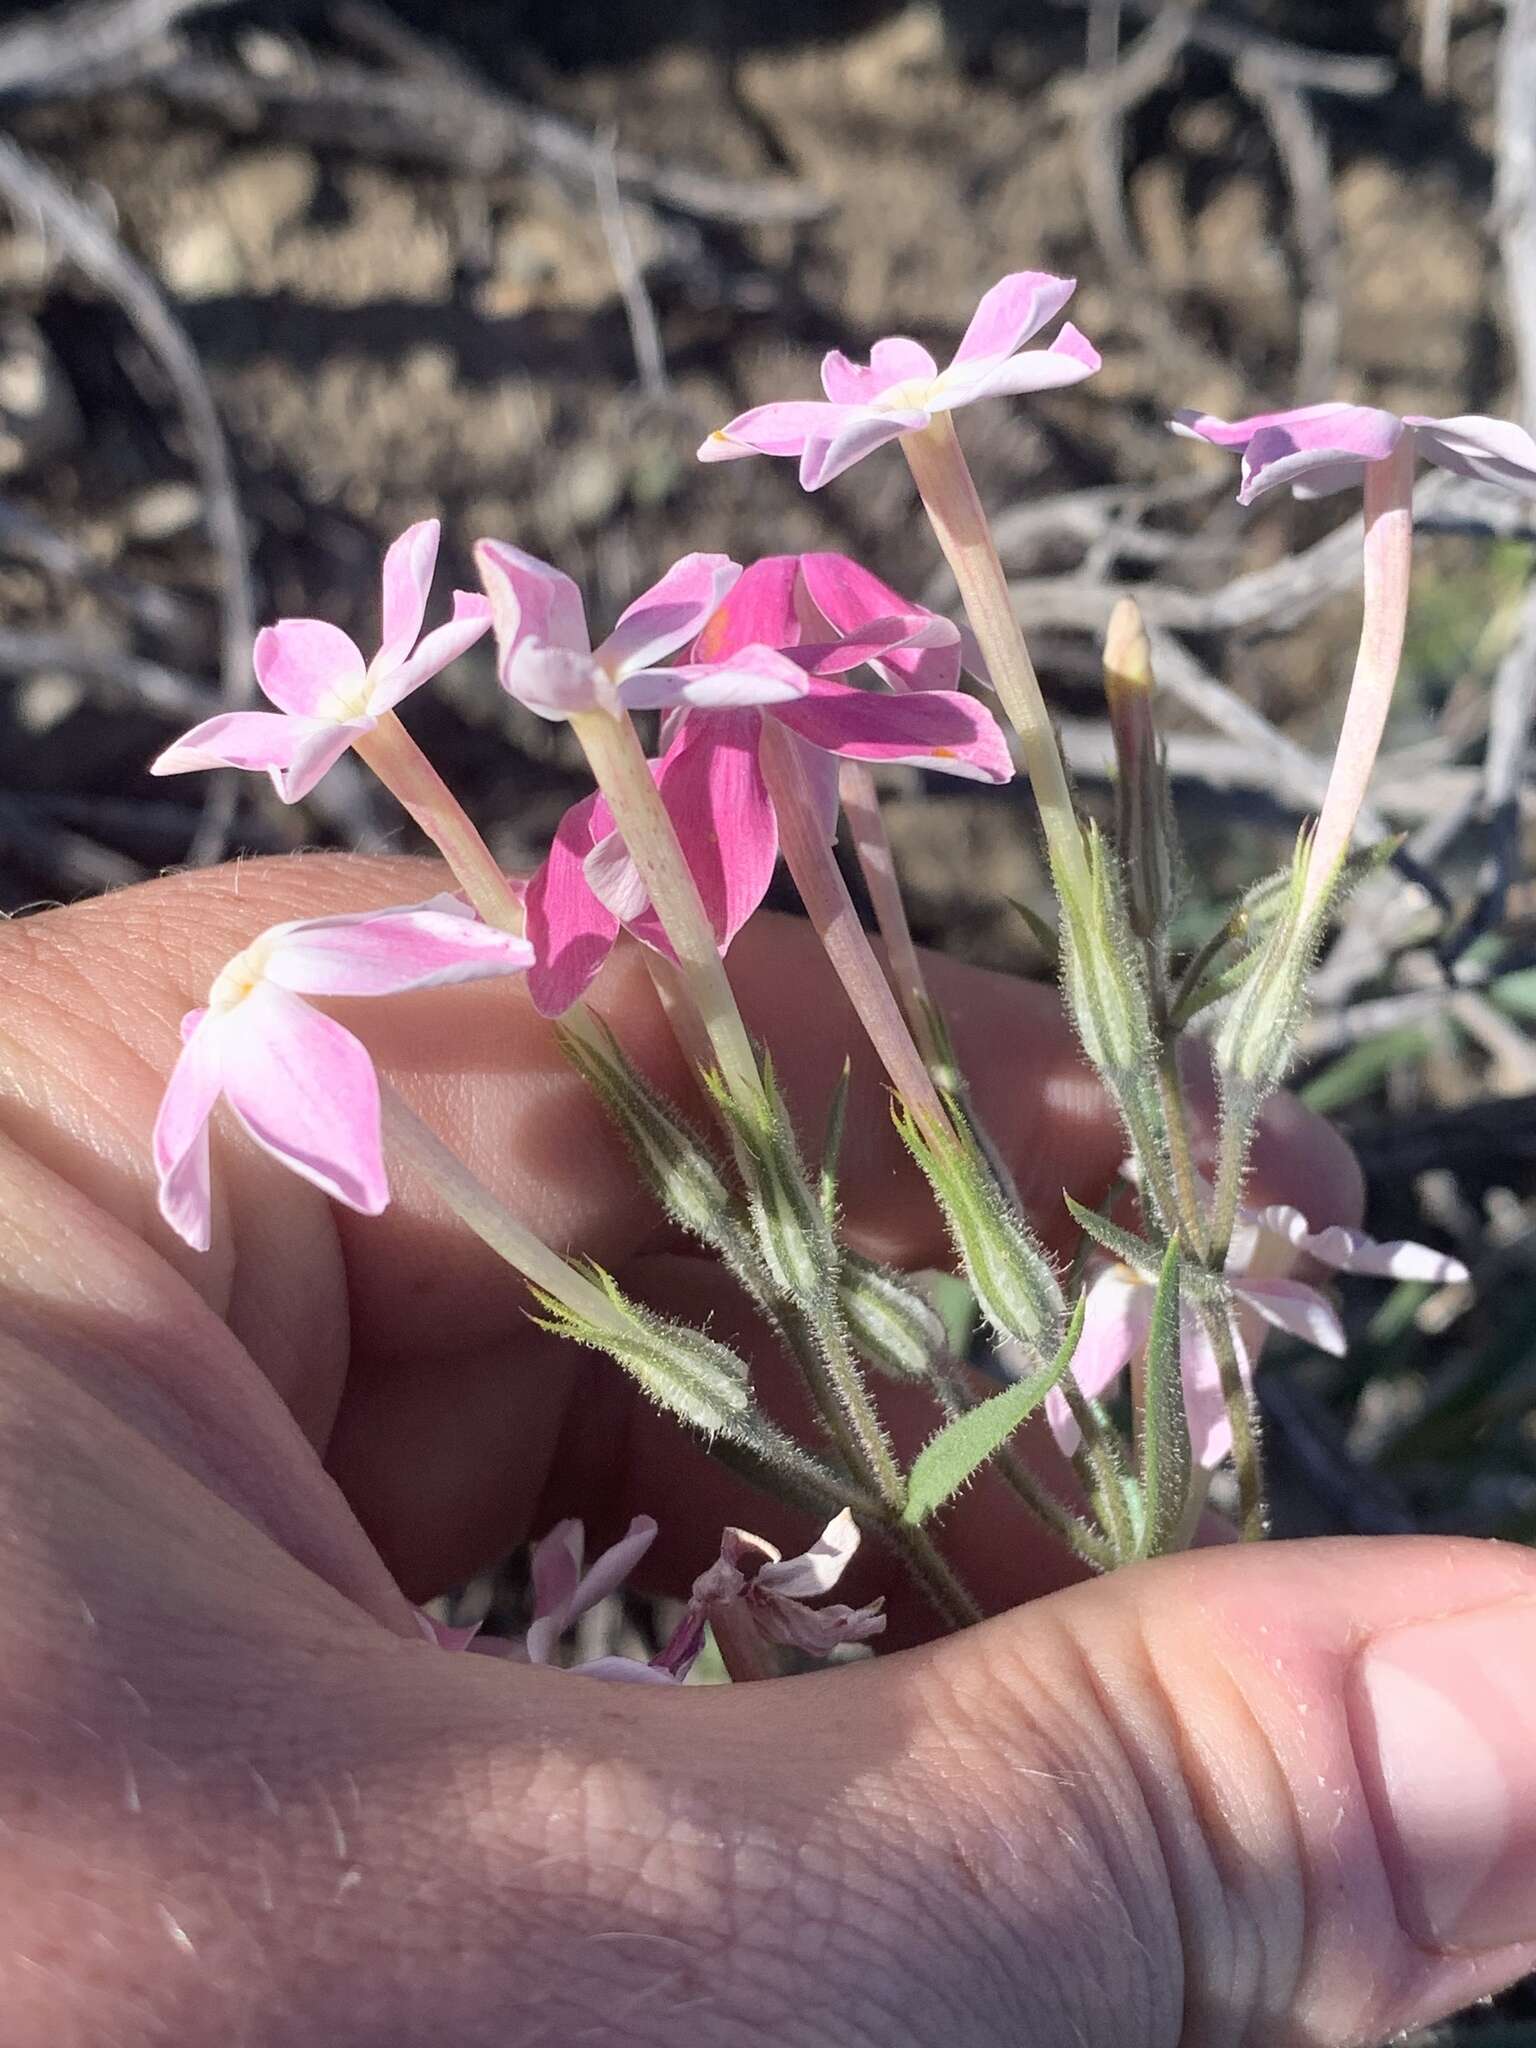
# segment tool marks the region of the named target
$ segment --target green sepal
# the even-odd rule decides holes
[[[819,1195],[822,1211],[829,1228],[835,1228],[838,1214],[837,1186],[851,1077],[851,1061],[845,1057],[828,1109],[819,1182]]]
[[[1022,1423],[1038,1408],[1068,1370],[1082,1329],[1086,1302],[1080,1298],[1065,1337],[1054,1357],[1033,1373],[948,1420],[918,1453],[908,1474],[904,1521],[918,1526],[952,1500],[1005,1445]]]
[[[704,1332],[661,1316],[627,1299],[610,1273],[593,1265],[587,1270],[617,1311],[613,1324],[597,1322],[537,1287],[531,1289],[545,1314],[533,1318],[541,1327],[610,1355],[637,1383],[649,1398],[707,1436],[726,1435],[755,1446],[759,1433],[750,1426],[754,1418],[748,1366],[736,1353]]]
[[[1023,921],[1042,952],[1045,963],[1054,975],[1059,973],[1061,964],[1061,945],[1057,929],[1040,914],[1020,899],[1010,896],[1007,901]]]
[[[1087,1235],[1118,1260],[1143,1277],[1150,1279],[1157,1273],[1163,1259],[1163,1252],[1136,1234],[1116,1224],[1096,1211],[1078,1202],[1063,1190],[1063,1196],[1070,1213]]]
[[[1191,1476],[1191,1448],[1183,1384],[1180,1300],[1181,1257],[1177,1239],[1170,1244],[1161,1267],[1146,1347],[1141,1402],[1138,1414],[1138,1462],[1141,1485],[1139,1552],[1144,1558],[1161,1555],[1174,1548],[1183,1526]]]
[[[843,1248],[838,1290],[848,1335],[860,1358],[889,1377],[904,1382],[927,1383],[951,1353],[945,1324],[937,1312],[901,1273]]]

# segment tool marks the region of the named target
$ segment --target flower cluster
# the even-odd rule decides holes
[[[1335,402],[1229,421],[1181,411],[1174,431],[1241,452],[1244,504],[1284,484],[1303,496],[1359,485],[1365,505],[1361,647],[1324,803],[1292,866],[1260,888],[1180,967],[1172,932],[1182,867],[1157,726],[1151,643],[1128,599],[1111,623],[1106,680],[1120,776],[1113,841],[1080,813],[953,417],[972,402],[1075,386],[1100,368],[1098,352],[1070,322],[1033,347],[1073,296],[1070,279],[1018,271],[985,293],[947,365],[904,335],[876,341],[865,364],[834,350],[821,366],[824,397],[756,405],[705,439],[701,461],[788,455],[815,492],[888,443],[899,445],[968,615],[957,625],[839,553],[683,556],[594,643],[581,592],[561,570],[498,538],[476,544],[481,593],[454,592],[449,618],[424,631],[440,538],[436,520],[409,527],[384,558],[380,644],[372,658],[325,621],[286,618],[258,636],[255,675],[272,708],[208,719],[159,756],[156,774],[226,766],[264,772],[295,803],[351,748],[443,852],[459,890],[424,903],[278,925],[252,939],[189,1014],[152,1139],[162,1216],[199,1250],[214,1233],[211,1121],[221,1097],[255,1144],[344,1205],[374,1215],[389,1201],[385,1148],[407,1155],[460,1219],[522,1276],[545,1325],[605,1353],[646,1395],[764,1484],[831,1513],[819,1541],[793,1559],[733,1527],[656,1657],[578,1663],[588,1674],[668,1686],[682,1681],[710,1631],[733,1678],[769,1676],[784,1651],[819,1657],[882,1632],[882,1607],[823,1604],[871,1527],[939,1615],[956,1626],[977,1614],[941,1543],[945,1512],[982,1466],[994,1463],[1021,1505],[1098,1568],[1190,1541],[1210,1469],[1231,1460],[1245,1534],[1264,1531],[1263,1477],[1251,1375],[1267,1327],[1338,1352],[1345,1329],[1314,1268],[1445,1286],[1468,1277],[1455,1259],[1248,1200],[1254,1118],[1293,1058],[1309,973],[1343,879],[1398,668],[1411,569],[1413,480],[1417,459],[1536,497],[1536,442],[1518,426],[1484,417],[1430,418]],[[1091,1253],[1066,1293],[974,1111],[907,923],[872,769],[893,764],[990,785],[1009,783],[1017,763],[1029,777],[1060,908],[1052,944],[1084,1050],[1125,1125],[1137,1226],[1073,1205]],[[666,1215],[726,1266],[803,1376],[823,1440],[794,1442],[760,1402],[749,1363],[709,1330],[669,1321],[536,1237],[381,1080],[363,1041],[316,1003],[516,976],[617,1121]],[[844,1242],[837,1193],[840,1104],[818,1167],[737,1009],[725,959],[783,863],[892,1087],[898,1127],[932,1187],[1004,1385],[983,1396],[924,1292]],[[530,714],[567,725],[594,783],[559,821],[546,859],[527,883],[510,882],[397,716],[406,699],[489,633],[499,689]],[[714,1121],[707,1134],[654,1090],[584,999],[624,938],[638,942]],[[570,1626],[621,1585],[650,1549],[656,1525],[645,1516],[588,1566],[580,1523],[564,1521],[535,1547],[527,1662],[550,1666]],[[1195,1017],[1208,1020],[1221,1106],[1208,1154],[1183,1094],[1177,1039]],[[886,1434],[873,1373],[927,1389],[934,1433],[905,1465]],[[1012,1450],[1016,1430],[1040,1411],[1075,1464],[1075,1492],[1050,1493]],[[844,824],[886,947],[872,948],[833,850]],[[1122,1431],[1106,1399],[1128,1371],[1135,1427]],[[433,1640],[460,1650],[471,1636],[422,1619]],[[659,713],[649,753],[635,719]]]

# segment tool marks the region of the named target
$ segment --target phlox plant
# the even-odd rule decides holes
[[[1234,422],[1180,412],[1174,430],[1242,453],[1242,497],[1361,489],[1365,511],[1360,649],[1322,810],[1282,872],[1252,891],[1189,958],[1173,947],[1182,869],[1147,638],[1128,598],[1108,627],[1104,677],[1118,766],[1112,833],[1080,812],[956,427],[960,409],[1090,379],[1101,358],[1070,323],[1039,344],[1072,295],[1072,281],[1021,271],[986,292],[945,369],[917,340],[881,339],[863,365],[834,350],[823,363],[824,396],[761,404],[708,435],[702,461],[792,456],[809,491],[896,443],[957,585],[966,623],[940,617],[841,555],[685,556],[598,638],[572,579],[501,538],[476,545],[481,594],[455,593],[449,619],[425,632],[439,528],[426,520],[396,540],[384,561],[381,648],[371,659],[328,623],[283,619],[257,639],[256,676],[273,709],[208,720],[154,763],[163,775],[222,764],[267,772],[284,801],[299,799],[351,748],[437,844],[458,887],[430,901],[255,933],[189,1016],[153,1137],[167,1226],[204,1249],[216,1227],[220,1098],[249,1137],[340,1202],[372,1215],[389,1201],[389,1160],[407,1158],[520,1277],[542,1322],[603,1354],[734,1467],[826,1523],[819,1540],[787,1561],[747,1530],[726,1530],[670,1639],[650,1662],[607,1656],[573,1668],[592,1676],[665,1685],[682,1681],[711,1631],[733,1679],[750,1679],[878,1637],[884,1613],[825,1602],[863,1536],[892,1547],[943,1624],[962,1627],[978,1609],[946,1549],[946,1509],[984,1466],[996,1466],[1018,1504],[1097,1571],[1190,1545],[1201,1531],[1212,1474],[1229,1466],[1239,1535],[1262,1539],[1267,1514],[1253,1372],[1271,1326],[1337,1352],[1346,1339],[1319,1274],[1334,1270],[1437,1283],[1466,1280],[1454,1259],[1245,1201],[1254,1120],[1294,1058],[1309,973],[1343,890],[1387,850],[1353,845],[1401,656],[1411,568],[1413,475],[1418,457],[1536,498],[1536,441],[1513,424],[1319,404]],[[799,1443],[762,1411],[747,1362],[709,1331],[662,1318],[528,1230],[390,1089],[351,1030],[315,1005],[493,976],[517,978],[612,1116],[666,1215],[724,1264],[803,1377],[820,1428]],[[908,928],[873,771],[885,762],[997,785],[1028,775],[1056,900],[1051,924],[1068,1011],[1125,1131],[1124,1196],[1102,1213],[1069,1203],[1082,1237],[1069,1274],[1042,1249],[972,1103]],[[837,1191],[842,1099],[812,1160],[732,994],[728,953],[782,863],[886,1074],[893,1114],[942,1214],[986,1343],[962,1357],[929,1291],[842,1242]],[[501,688],[540,718],[567,723],[593,774],[531,880],[510,881],[399,720],[398,705],[488,632]],[[615,945],[638,948],[709,1105],[707,1129],[653,1089],[584,999]],[[646,1517],[589,1566],[579,1525],[564,1522],[535,1547],[527,1642],[484,1646],[552,1666],[563,1631],[636,1567],[656,1531]],[[880,1387],[891,1379],[927,1391],[934,1426],[914,1460],[901,1461],[882,1422]],[[1219,1088],[1213,1130],[1192,1116],[1179,1046],[1199,1030]],[[884,949],[866,936],[833,851],[841,823],[867,882]],[[1068,1461],[1050,1483],[1019,1449],[1019,1430],[1039,1410]],[[423,1620],[432,1640],[461,1651],[472,1634]],[[659,713],[650,750],[635,719]]]

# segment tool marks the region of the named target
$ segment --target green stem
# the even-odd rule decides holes
[[[1200,1301],[1199,1313],[1217,1361],[1223,1397],[1233,1436],[1232,1456],[1239,1487],[1239,1528],[1243,1541],[1263,1540],[1267,1533],[1267,1514],[1264,1490],[1261,1442],[1255,1408],[1242,1373],[1234,1340],[1228,1303],[1225,1298]]]

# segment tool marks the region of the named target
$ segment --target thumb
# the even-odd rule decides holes
[[[890,1838],[852,1894],[865,1918],[872,1898],[884,1899],[890,1950],[933,1996],[932,2033],[916,2017],[923,1989],[899,1989],[914,2041],[1081,2043],[1115,2048],[1242,2043],[1368,2044],[1439,2017],[1507,1983],[1536,1963],[1536,1559],[1499,1545],[1419,1538],[1317,1542],[1202,1553],[1136,1568],[1053,1596],[956,1639],[842,1676],[851,1728],[901,1730],[885,1782],[859,1781],[858,1805]],[[792,1687],[759,1688],[802,1733],[805,1702]]]

